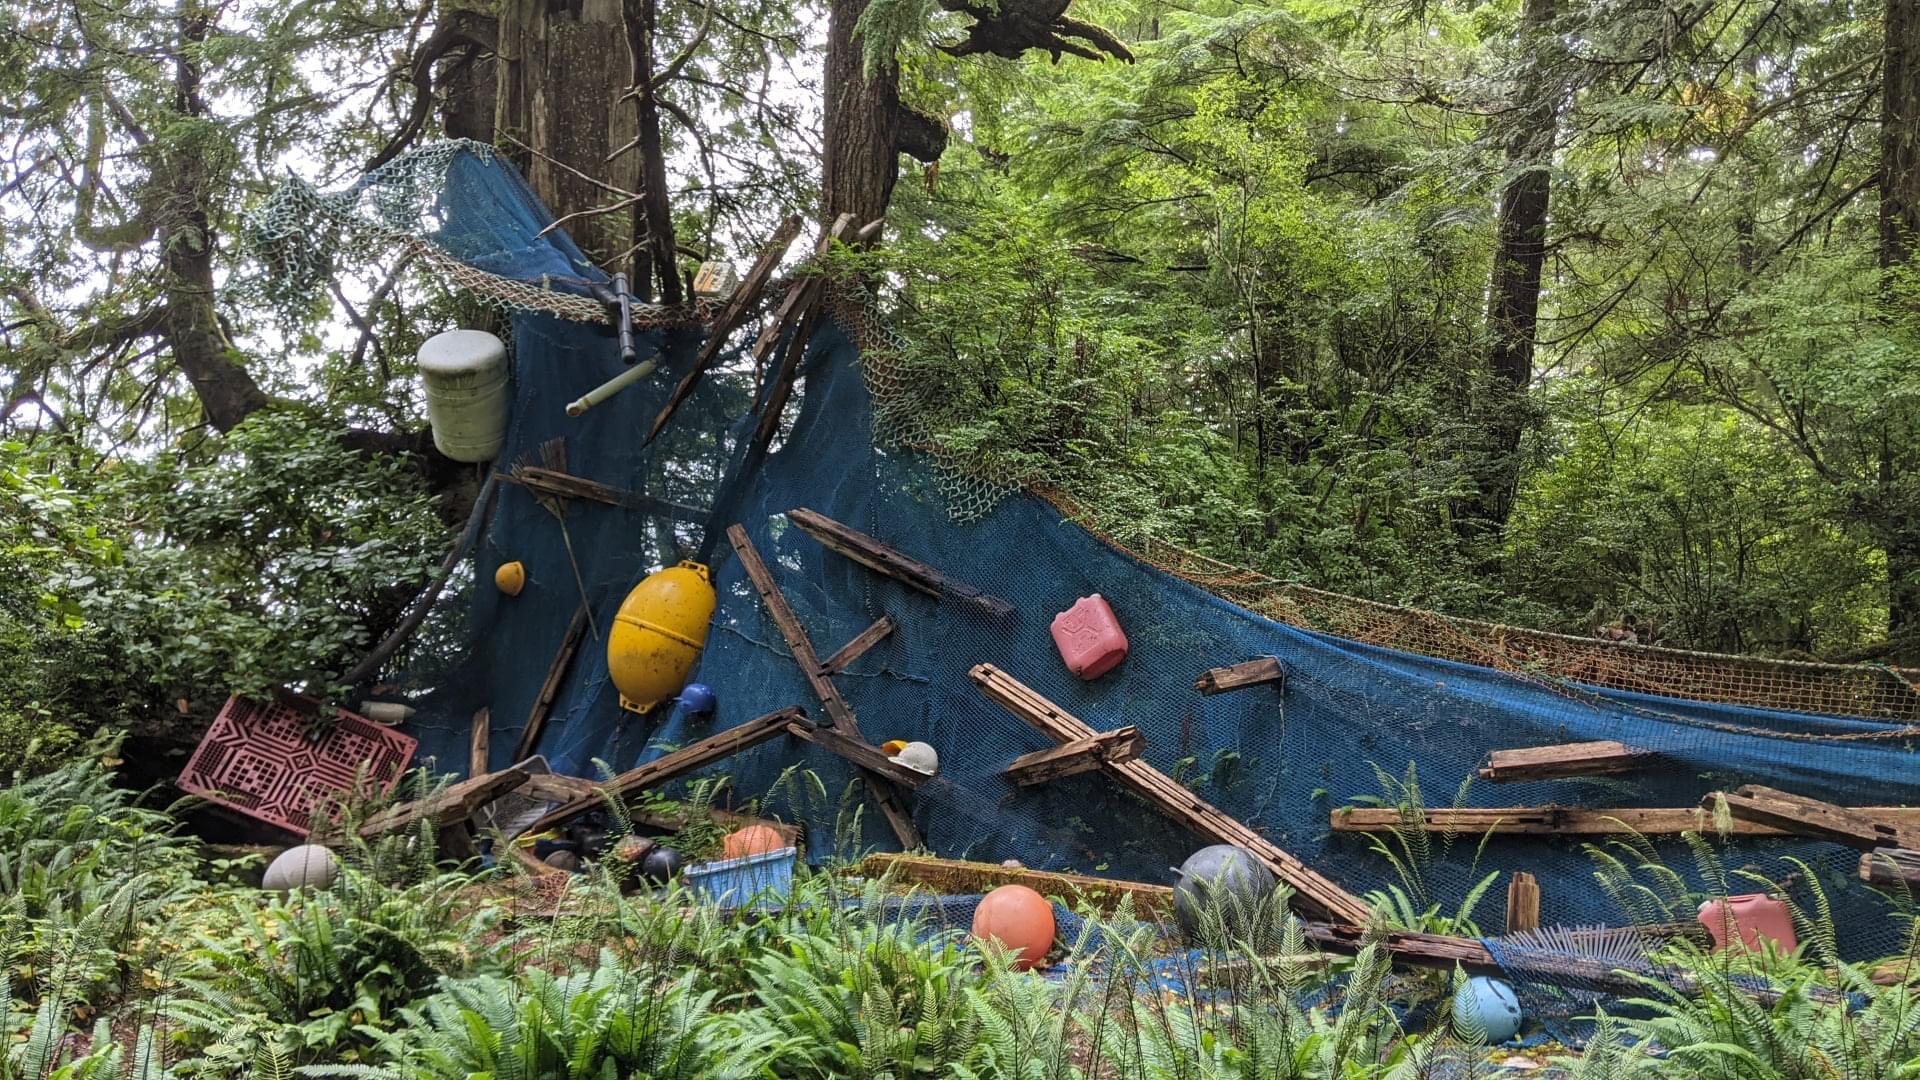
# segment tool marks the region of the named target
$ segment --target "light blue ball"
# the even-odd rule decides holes
[[[1489,1044],[1503,1043],[1514,1037],[1522,1023],[1522,1012],[1514,990],[1507,982],[1479,975],[1470,979],[1454,996],[1455,1030],[1464,1037],[1469,1037],[1468,1027],[1478,1027]]]

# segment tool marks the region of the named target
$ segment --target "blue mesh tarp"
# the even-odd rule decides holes
[[[1030,497],[1011,496],[977,524],[953,524],[925,456],[876,447],[857,349],[831,325],[812,342],[792,429],[764,462],[742,467],[756,374],[736,357],[724,358],[651,447],[643,436],[698,344],[691,336],[648,335],[642,346],[666,348],[663,371],[575,420],[563,404],[622,369],[607,330],[527,313],[514,318],[516,387],[510,435],[496,468],[531,459],[547,439],[564,438],[567,470],[632,492],[719,513],[712,522],[576,501],[564,519],[602,637],[624,594],[649,571],[710,549],[721,603],[695,678],[719,692],[718,717],[699,724],[676,712],[643,719],[618,709],[600,638],[587,637],[537,747],[559,772],[595,776],[598,761],[617,771],[783,705],[822,711],[719,531],[737,521],[749,530],[822,656],[887,614],[899,627],[836,680],[870,741],[922,739],[939,749],[942,773],[912,797],[914,819],[934,852],[1162,882],[1197,842],[1097,773],[1018,790],[1000,775],[1012,758],[1048,745],[1044,738],[976,692],[966,673],[981,661],[999,666],[1100,729],[1136,724],[1148,739],[1144,758],[1356,894],[1400,880],[1364,836],[1330,831],[1331,811],[1382,790],[1376,769],[1397,776],[1414,763],[1431,804],[1443,806],[1492,749],[1613,738],[1666,755],[1660,766],[1613,778],[1471,786],[1464,805],[1695,806],[1706,793],[1752,782],[1861,804],[1913,802],[1916,756],[1908,742],[1836,739],[1885,729],[1872,721],[1756,710],[1554,684],[1324,636],[1264,619],[1130,559]],[[487,583],[501,561],[524,561],[531,581],[518,598],[468,584],[420,636],[395,681],[413,690],[421,755],[452,771],[466,762],[470,717],[489,707],[493,767],[507,765],[540,683],[580,600],[558,520],[521,488],[506,486],[486,529],[472,580]],[[440,207],[441,231],[463,260],[533,282],[585,271],[561,234],[538,235],[547,217],[509,168],[475,158],[457,163]],[[1447,912],[1488,871],[1529,870],[1540,880],[1546,923],[1619,924],[1628,917],[1598,884],[1581,837],[1461,837],[1432,859],[1426,885]],[[1898,926],[1856,878],[1857,853],[1832,844],[1748,838],[1723,849],[1724,866],[1808,882],[1784,857],[1797,856],[1839,902],[1848,951],[1866,957],[1899,949]],[[919,594],[825,551],[781,515],[806,506],[867,532],[1015,604],[1004,620]],[[1132,654],[1113,674],[1085,684],[1065,671],[1048,634],[1052,616],[1095,591],[1109,600],[1131,638]],[[722,763],[736,799],[767,795],[793,766],[814,771],[834,793],[854,779],[841,760],[793,739],[779,739]],[[1201,670],[1264,655],[1278,656],[1289,674],[1285,685],[1203,698],[1192,685]],[[833,808],[787,799],[785,810],[806,819],[815,852],[835,847]],[[1694,853],[1667,837],[1654,850],[1667,865],[1699,881]],[[870,807],[864,844],[889,848],[893,840]],[[1483,925],[1499,929],[1497,899],[1479,912]]]

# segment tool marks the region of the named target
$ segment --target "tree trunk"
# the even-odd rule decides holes
[[[658,277],[660,299],[669,304],[679,304],[684,296],[677,268],[676,250],[656,82],[655,36],[657,27],[657,0],[623,0],[623,17],[631,59],[632,89],[636,105],[638,154],[640,162],[640,213],[635,215],[632,245],[636,252],[631,284],[645,299],[653,296],[651,280]]]
[[[1886,273],[1890,302],[1894,274],[1909,270],[1920,229],[1920,1],[1889,0],[1886,6],[1882,93],[1879,228],[1880,265]],[[1920,522],[1914,522],[1909,479],[1914,436],[1903,422],[1890,423],[1881,452],[1878,501],[1882,513],[1894,519],[1883,524],[1889,538],[1884,546],[1887,561],[1889,636],[1896,660],[1911,661],[1920,654]]]
[[[912,110],[898,99],[898,67],[890,62],[870,80],[865,75],[861,44],[853,32],[868,0],[832,0],[829,12],[828,43],[823,75],[823,132],[822,221],[831,222],[843,213],[852,213],[856,222],[866,222],[885,216],[898,175],[897,155],[903,151],[924,162],[937,162],[947,143],[947,130],[941,121]]]
[[[1526,0],[1519,32],[1528,56],[1517,88],[1515,117],[1504,148],[1505,170],[1509,177],[1498,207],[1496,248],[1491,272],[1487,318],[1489,341],[1488,369],[1511,399],[1498,403],[1491,422],[1495,465],[1483,482],[1478,505],[1470,509],[1469,516],[1503,524],[1510,510],[1517,473],[1516,453],[1524,423],[1523,399],[1531,383],[1550,199],[1550,169],[1555,138],[1557,102],[1545,55],[1555,0]]]

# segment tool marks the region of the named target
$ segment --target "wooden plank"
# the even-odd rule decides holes
[[[830,550],[937,599],[958,601],[997,617],[1009,617],[1015,612],[1013,605],[907,555],[867,534],[806,508],[795,508],[786,514],[794,524]]]
[[[835,732],[857,742],[862,740],[856,717],[828,676],[822,673],[822,665],[810,640],[743,526],[736,524],[727,529],[728,540],[741,560],[743,568],[761,598],[768,614],[788,644],[803,675],[829,715]],[[909,851],[924,845],[897,790],[883,775],[863,768],[863,778],[902,847]]]
[[[1859,874],[1862,879],[1874,885],[1899,889],[1920,890],[1920,851],[1896,848],[1877,848],[1863,853],[1860,859]]]
[[[798,706],[788,706],[713,735],[621,774],[592,794],[584,795],[553,809],[530,825],[527,832],[539,832],[602,805],[604,792],[620,798],[663,783],[785,734],[791,722],[806,715]]]
[[[470,736],[469,776],[479,776],[489,771],[490,731],[490,708],[483,707],[474,714]]]
[[[768,448],[777,431],[806,351],[819,323],[818,299],[821,287],[816,287],[814,294],[805,302],[807,306],[799,324],[782,352],[780,365],[772,378],[764,408],[751,445],[750,454],[755,459]],[[769,333],[779,333],[784,328],[777,328]]]
[[[533,755],[553,703],[556,699],[583,637],[589,616],[588,610],[584,605],[577,610],[549,667],[516,747],[514,761],[523,760]]]
[[[1912,830],[1879,820],[1858,810],[1758,785],[1746,785],[1731,793],[1712,793],[1703,800],[1703,808],[1713,809],[1722,799],[1733,818],[1772,826],[1793,834],[1865,848],[1886,847],[1920,847],[1920,830]]]
[[[893,762],[885,752],[859,739],[850,737],[830,728],[824,728],[804,720],[798,720],[789,725],[790,733],[837,755],[869,773],[877,775],[908,789],[916,789],[930,779],[929,775]]]
[[[1095,770],[1106,764],[1115,764],[1137,758],[1145,746],[1145,740],[1137,727],[1128,726],[1070,741],[1055,747],[1020,756],[1003,771],[1006,777],[1020,787],[1034,786],[1055,779]]]
[[[919,855],[877,853],[866,856],[853,870],[863,878],[891,877],[895,881],[912,883],[935,893],[983,893],[1005,884],[1025,885],[1046,896],[1087,904],[1111,914],[1123,898],[1132,898],[1134,915],[1146,918],[1171,916],[1174,889],[1168,886],[1071,873],[1043,871]]]
[[[1540,890],[1535,876],[1528,872],[1517,870],[1510,879],[1507,893],[1505,925],[1508,934],[1539,929]]]
[[[1617,741],[1604,740],[1492,751],[1487,765],[1478,770],[1479,777],[1494,782],[1551,779],[1587,775],[1607,775],[1625,772],[1648,765],[1656,755]]]
[[[528,465],[518,465],[511,472],[496,474],[509,482],[525,487],[530,491],[562,498],[586,500],[616,507],[631,509],[692,523],[704,523],[709,515],[707,510],[625,490],[558,470]]]
[[[1365,926],[1371,915],[1368,904],[1316,872],[1254,830],[1218,810],[1147,763],[1133,760],[1102,764],[1106,771],[1169,817],[1205,838],[1246,848],[1294,890],[1296,900],[1308,908],[1343,923]],[[969,675],[985,695],[1057,742],[1068,742],[1097,734],[1089,726],[1025,685],[991,665],[981,664],[972,668]]]
[[[1243,689],[1252,686],[1274,684],[1284,685],[1285,669],[1277,658],[1269,656],[1254,659],[1230,666],[1215,668],[1202,673],[1195,681],[1195,688],[1206,696]]]
[[[1669,835],[1682,833],[1715,834],[1713,814],[1699,807],[1595,809],[1549,805],[1488,808],[1426,809],[1426,831],[1436,833],[1568,836]],[[1400,813],[1393,808],[1343,807],[1331,811],[1331,829],[1336,832],[1378,833],[1401,827]],[[1920,827],[1920,809],[1876,806],[1852,808],[1882,821]],[[1788,830],[1735,818],[1727,835],[1774,837],[1792,835]]]
[[[407,828],[424,819],[429,820],[437,827],[452,825],[463,821],[488,802],[523,785],[529,776],[526,770],[515,767],[491,773],[483,773],[450,785],[438,792],[421,799],[393,806],[373,816],[361,825],[358,833],[364,837],[375,837]]]
[[[707,340],[653,422],[643,444],[650,444],[664,428],[677,410],[692,393],[725,344],[726,340],[755,304],[781,259],[802,227],[800,215],[790,215],[781,224],[713,323]]]
[[[897,625],[890,615],[884,615],[821,663],[821,674],[829,676],[839,673],[895,630]]]

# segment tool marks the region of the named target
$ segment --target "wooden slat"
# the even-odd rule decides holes
[[[1712,808],[1722,799],[1735,819],[1755,822],[1798,835],[1870,849],[1876,847],[1920,847],[1920,831],[1876,819],[1870,813],[1758,785],[1746,785],[1732,793],[1713,793],[1703,800],[1703,808]]]
[[[1510,934],[1538,929],[1541,894],[1536,877],[1529,872],[1516,871],[1509,881],[1506,904],[1506,932]]]
[[[483,707],[474,714],[470,736],[469,776],[478,776],[488,772],[490,763],[490,708]]]
[[[1045,896],[1089,904],[1110,914],[1124,897],[1132,898],[1134,915],[1147,918],[1171,916],[1174,890],[1169,886],[1069,873],[1043,871],[919,855],[876,853],[866,856],[854,870],[863,878],[891,876],[893,880],[918,885],[936,893],[983,893],[1004,884],[1026,885]]]
[[[1897,889],[1920,890],[1920,851],[1895,848],[1878,848],[1861,853],[1859,874],[1862,879],[1875,885]]]
[[[533,755],[546,721],[583,637],[589,617],[588,609],[584,605],[577,610],[549,667],[516,747],[514,761],[523,760]]]
[[[515,767],[492,773],[483,773],[453,784],[422,799],[393,806],[373,816],[361,825],[359,832],[362,837],[375,837],[407,828],[424,819],[430,820],[436,827],[456,824],[468,818],[482,806],[503,794],[522,786],[529,778],[526,770]]]
[[[916,789],[930,779],[929,775],[893,762],[883,751],[861,740],[847,736],[833,729],[821,727],[802,720],[789,725],[790,733],[839,756],[869,773],[877,775],[908,789]]]
[[[1195,688],[1205,696],[1238,690],[1257,685],[1278,684],[1284,685],[1285,669],[1277,658],[1269,656],[1254,659],[1230,666],[1215,668],[1202,673],[1195,681]]]
[[[1034,786],[1055,779],[1095,770],[1106,764],[1115,764],[1137,758],[1145,746],[1145,740],[1137,727],[1128,726],[1070,741],[1055,747],[1019,756],[1004,771],[1006,777],[1018,786]]]
[[[1656,755],[1617,741],[1603,740],[1526,748],[1497,750],[1491,753],[1487,765],[1478,770],[1479,778],[1495,782],[1550,779],[1587,775],[1607,775],[1625,772],[1648,765]]]
[[[629,491],[557,470],[527,465],[518,465],[510,472],[498,474],[501,478],[535,492],[562,498],[581,499],[611,506],[637,510],[689,523],[704,523],[709,515],[708,510]]]
[[[810,640],[744,527],[736,523],[727,530],[728,539],[742,563],[743,569],[761,597],[766,610],[794,654],[795,661],[832,721],[833,730],[853,741],[863,741],[857,719],[828,676],[822,673],[822,666]],[[908,851],[924,845],[898,791],[890,781],[874,771],[862,769],[863,778],[899,843]]]
[[[821,663],[821,674],[831,676],[844,670],[863,654],[894,631],[898,626],[890,615],[884,615]]]
[[[804,710],[791,706],[764,715],[691,744],[679,750],[620,774],[603,787],[615,797],[625,798],[640,790],[655,786],[785,734],[790,723],[805,716]],[[529,826],[527,832],[539,832],[604,804],[601,791],[580,797],[553,809]]]
[[[677,410],[693,392],[706,371],[719,354],[729,336],[757,302],[779,261],[800,231],[801,219],[799,215],[790,215],[781,224],[713,323],[708,337],[689,368],[653,422],[643,444],[650,444],[664,428]]]
[[[1242,823],[1226,815],[1145,762],[1134,760],[1102,766],[1115,778],[1170,817],[1203,837],[1248,849],[1294,890],[1296,900],[1310,909],[1346,924],[1365,925],[1372,911],[1368,905]],[[1090,727],[1019,681],[992,666],[983,664],[971,668],[970,676],[985,695],[1057,742],[1068,742],[1096,734]]]
[[[1547,805],[1488,808],[1426,809],[1426,831],[1434,833],[1528,835],[1602,836],[1635,833],[1643,835],[1714,834],[1713,814],[1698,807],[1594,809]],[[1331,811],[1331,829],[1336,832],[1378,833],[1401,827],[1400,814],[1392,808],[1344,807]],[[1893,807],[1859,807],[1854,809],[1882,820],[1920,826],[1920,809]],[[1788,831],[1752,821],[1734,819],[1728,835],[1774,837],[1792,835]]]
[[[1014,613],[1013,605],[907,555],[867,534],[807,508],[795,508],[786,514],[794,524],[830,550],[937,599],[958,601],[998,617],[1008,617]]]

